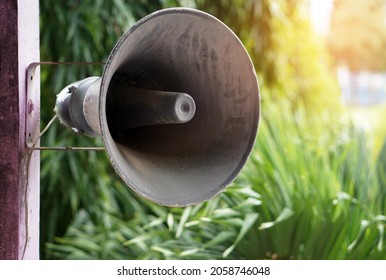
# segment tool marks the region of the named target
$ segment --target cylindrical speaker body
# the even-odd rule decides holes
[[[101,131],[99,119],[99,112],[100,82],[100,77],[90,77],[73,83],[64,88],[57,96],[56,102],[54,110],[60,121],[64,125],[79,134],[85,134],[91,136],[101,136]]]

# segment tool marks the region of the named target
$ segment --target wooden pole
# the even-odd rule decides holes
[[[39,259],[39,174],[40,156],[39,152],[32,152],[25,146],[25,115],[28,103],[28,109],[37,121],[33,122],[32,133],[37,133],[39,129],[39,72],[34,75],[36,83],[29,102],[26,98],[26,69],[31,62],[39,61],[39,0],[0,0],[0,146],[0,259]]]

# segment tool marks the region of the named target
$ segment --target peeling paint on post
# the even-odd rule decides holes
[[[0,0],[0,131],[0,259],[39,259],[39,173],[40,157],[39,152],[31,152],[26,148],[25,139],[26,81],[26,69],[31,62],[39,61],[39,0]],[[37,73],[34,77],[37,81],[36,90],[33,95],[33,100],[39,100],[39,82],[40,78]],[[39,107],[39,101],[34,106],[34,114],[40,114]],[[39,130],[39,122],[34,123],[34,129]]]

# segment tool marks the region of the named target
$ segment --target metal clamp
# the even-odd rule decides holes
[[[106,149],[103,147],[42,147],[39,142],[40,138],[48,128],[52,122],[49,123],[43,131],[39,132],[35,129],[33,129],[36,125],[40,123],[40,111],[36,112],[37,108],[34,104],[40,104],[40,94],[34,94],[39,89],[36,87],[36,83],[40,83],[40,79],[36,81],[35,77],[36,73],[36,68],[41,65],[99,65],[106,64],[103,62],[33,62],[27,67],[26,74],[26,88],[25,133],[26,145],[28,149],[35,150],[85,150],[102,151]]]

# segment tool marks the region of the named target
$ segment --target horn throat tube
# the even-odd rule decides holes
[[[117,137],[136,127],[166,124],[180,124],[188,122],[194,117],[196,109],[195,103],[192,97],[186,93],[143,89],[130,86],[117,85],[110,88],[106,108],[106,113],[109,119],[111,135]],[[100,78],[95,77],[91,77],[80,81],[70,84],[59,93],[56,100],[55,111],[61,123],[67,127],[80,134],[85,134],[91,136],[100,136],[99,111],[99,95]]]

